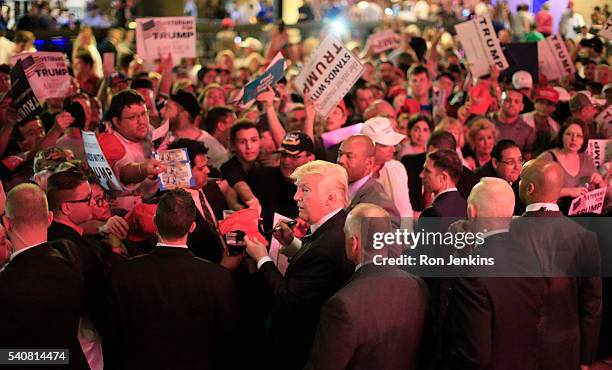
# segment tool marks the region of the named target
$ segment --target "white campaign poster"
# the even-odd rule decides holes
[[[575,67],[565,45],[558,33],[538,42],[538,62],[541,74],[543,74],[549,81],[558,80],[566,76],[575,74]]]
[[[64,54],[60,52],[35,52],[33,53],[24,53],[13,56],[10,62],[14,65],[18,60],[21,60],[24,71],[34,93],[39,100],[51,98],[62,98],[66,97],[70,88],[70,77]]]
[[[509,65],[502,51],[501,46],[489,17],[477,17],[472,20],[455,25],[455,29],[469,64],[470,70],[475,77],[480,77],[484,75],[489,74],[491,65],[495,65],[501,70],[507,69]]]
[[[399,47],[399,36],[392,30],[387,30],[385,31],[379,32],[370,36],[368,40],[373,52],[377,54],[390,49],[395,49]]]
[[[280,253],[281,246],[279,242],[273,236],[272,238],[269,251],[269,256],[277,267],[280,272],[284,275],[289,264],[288,257]],[[281,215],[277,213],[274,213],[273,220],[273,225],[277,225],[278,221],[291,221],[291,218]]]
[[[598,35],[605,38],[609,40],[612,40],[612,14],[607,20],[603,26],[604,27],[600,30]]]
[[[573,200],[570,206],[570,209],[568,213],[569,216],[577,215],[587,213],[601,214],[603,207],[607,188],[601,188],[589,192],[584,196],[578,197]]]
[[[609,139],[591,139],[588,141],[587,152],[593,159],[594,164],[598,168],[605,163],[605,159],[606,147],[611,140]]]
[[[328,149],[335,145],[340,143],[350,136],[358,134],[361,130],[363,123],[359,123],[357,124],[351,125],[321,134],[322,141],[325,149]]]
[[[317,111],[322,117],[326,117],[330,112],[346,94],[363,73],[364,68],[359,59],[355,56],[333,35],[329,34],[309,57],[308,63],[304,66],[295,80],[295,84],[304,97],[319,103]]]
[[[95,133],[86,131],[81,131],[88,163],[90,168],[98,178],[102,186],[108,191],[115,190],[122,191],[123,189],[119,181],[116,177],[113,171],[103,153],[100,146]]]
[[[154,60],[171,53],[174,58],[196,58],[196,22],[195,17],[161,17],[157,18],[140,18],[136,19],[137,23],[136,36],[137,55],[141,58],[147,60]]]

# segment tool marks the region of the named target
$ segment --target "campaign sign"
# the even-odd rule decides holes
[[[189,188],[195,186],[195,181],[191,169],[191,164],[188,155],[187,150],[183,148],[166,150],[153,153],[154,158],[159,161],[164,163],[167,167],[165,172],[159,174],[158,176],[160,183],[160,190],[164,191],[179,188]]]
[[[355,135],[360,133],[363,123],[359,123],[357,124],[351,125],[321,134],[321,138],[325,149],[328,149],[340,143],[350,136]]]
[[[11,85],[11,90],[10,92],[12,100],[11,105],[17,110],[17,125],[20,125],[29,121],[42,112],[42,107],[31,86],[27,78],[21,62],[19,59],[11,69],[10,73]]]
[[[248,83],[244,88],[243,95],[239,103],[244,106],[250,102],[255,100],[260,93],[267,91],[269,87],[279,81],[284,75],[284,65],[285,61],[282,57],[278,59],[271,65],[260,75],[254,80]]]
[[[174,58],[196,58],[196,22],[195,17],[160,17],[156,18],[140,18],[136,19],[137,24],[136,33],[136,39],[137,53],[140,58],[147,60],[154,60],[160,58],[161,54],[166,55],[170,52]]]
[[[611,140],[609,139],[591,139],[588,141],[587,152],[593,159],[594,164],[598,168],[605,163],[605,159],[606,147]]]
[[[538,42],[538,63],[540,68],[540,72],[549,80],[558,80],[565,76],[574,75],[576,70],[574,64],[562,38],[558,33]]]
[[[334,36],[330,33],[310,56],[308,63],[304,66],[295,80],[295,85],[303,96],[313,102],[318,102],[317,111],[324,119],[351,88],[364,72],[364,68],[359,59],[355,56]]]
[[[603,28],[599,31],[598,36],[601,36],[608,39],[608,40],[612,40],[612,14],[607,20],[603,26]]]
[[[509,64],[502,50],[491,21],[489,17],[477,17],[472,20],[455,25],[455,29],[469,63],[469,67],[474,77],[480,77],[489,74],[490,66],[495,65],[501,70],[508,68]]]
[[[37,52],[33,53],[24,53],[13,56],[14,61],[21,60],[24,71],[34,92],[39,100],[44,100],[50,98],[63,98],[67,96],[70,89],[70,77],[68,67],[65,60],[64,54],[60,52]]]
[[[387,30],[385,31],[379,32],[370,36],[368,41],[371,48],[374,53],[380,53],[387,50],[391,49],[395,49],[399,47],[399,38],[393,30]]]
[[[88,163],[92,171],[98,178],[102,187],[110,191],[114,190],[123,191],[123,188],[113,171],[104,155],[94,132],[85,131],[81,131]]]
[[[607,188],[601,188],[588,192],[586,195],[576,198],[572,201],[568,215],[571,216],[587,213],[597,214],[601,214],[603,207]]]

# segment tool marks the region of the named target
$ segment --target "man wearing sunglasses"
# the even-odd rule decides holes
[[[523,114],[521,117],[529,126],[536,130],[536,141],[534,145],[534,150],[533,155],[536,156],[546,149],[547,149],[553,136],[559,131],[559,125],[551,116],[555,110],[559,100],[559,94],[553,87],[542,87],[535,92],[535,110],[531,112]]]

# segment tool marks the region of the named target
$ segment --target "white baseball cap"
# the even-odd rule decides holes
[[[515,72],[512,77],[512,84],[514,88],[518,90],[526,88],[533,88],[533,79],[530,73],[526,71],[522,70],[518,70],[520,71]]]
[[[392,126],[391,122],[388,118],[382,117],[374,117],[363,123],[360,133],[367,136],[375,142],[375,143],[390,146],[398,145],[405,137],[405,136],[395,131]]]

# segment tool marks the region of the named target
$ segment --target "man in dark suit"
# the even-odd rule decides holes
[[[541,277],[541,269],[535,256],[529,248],[514,241],[508,231],[514,207],[514,194],[508,183],[501,179],[489,177],[482,179],[473,189],[468,199],[469,232],[483,233],[484,243],[475,245],[472,254],[482,258],[493,258],[493,266],[471,266],[454,279],[450,295],[449,322],[451,343],[447,365],[449,369],[465,370],[476,369],[503,370],[524,369],[538,370],[538,327],[544,300],[545,280]]]
[[[422,180],[420,176],[424,164],[426,160],[427,153],[442,149],[455,150],[456,146],[456,141],[452,134],[445,131],[437,131],[432,133],[427,143],[426,153],[407,155],[401,158],[401,161],[404,165],[408,174],[408,182],[410,200],[414,210],[420,212],[429,205],[426,204]],[[456,187],[463,198],[467,198],[471,190],[478,180],[470,170],[463,165]]]
[[[46,195],[35,185],[23,184],[15,187],[7,194],[6,215],[2,218],[12,242],[13,252],[8,263],[0,274],[0,306],[2,310],[0,317],[0,347],[7,349],[70,349],[70,366],[52,365],[48,367],[36,364],[31,368],[89,369],[77,337],[79,318],[83,309],[83,301],[84,289],[81,275],[75,266],[47,243],[47,228],[53,218],[53,214],[48,211]]]
[[[166,193],[160,198],[154,219],[158,232],[159,242],[151,253],[128,260],[114,266],[111,274],[112,320],[115,325],[112,331],[117,369],[231,369],[235,367],[236,356],[230,354],[239,342],[237,332],[240,319],[237,291],[229,271],[208,261],[195,257],[186,245],[188,233],[194,229],[196,208],[191,196],[183,190],[173,190]]]
[[[190,250],[196,256],[210,261],[216,263],[221,263],[224,252],[224,246],[220,235],[217,229],[218,224],[215,214],[203,189],[207,185],[209,170],[208,164],[207,149],[201,142],[189,139],[179,139],[169,145],[167,149],[175,149],[182,148],[186,149],[191,165],[191,169],[195,184],[192,188],[185,190],[191,195],[196,207],[196,211],[195,219],[196,227],[188,236],[187,244]]]
[[[442,217],[463,218],[467,216],[466,211],[466,202],[457,189],[456,185],[461,175],[463,166],[459,157],[455,151],[443,149],[429,153],[425,162],[420,176],[423,182],[424,191],[433,193],[434,198],[432,205],[424,210],[420,217]]]
[[[515,202],[514,215],[520,215],[525,211],[525,207],[520,199],[518,186],[521,167],[523,162],[522,154],[519,147],[511,140],[500,140],[494,147],[491,153],[491,160],[481,167],[475,170],[474,175],[479,180],[484,177],[495,177],[504,179],[510,184],[515,195]]]
[[[467,207],[465,199],[461,196],[456,187],[457,182],[462,172],[462,164],[455,150],[443,149],[428,153],[421,175],[425,192],[433,193],[434,199],[432,205],[424,210],[419,217],[417,230],[424,230],[429,233],[446,233],[449,227],[454,221],[467,217],[466,211]],[[441,353],[444,347],[444,340],[448,303],[448,293],[451,281],[446,277],[446,270],[442,270],[437,266],[432,267],[419,265],[408,270],[424,277],[431,295],[428,328],[424,339],[426,351],[422,358],[427,364],[428,368],[435,368],[441,359]],[[447,259],[455,251],[449,245],[437,245],[426,248],[416,248],[407,253],[415,254],[418,261],[424,255],[430,257]]]
[[[384,209],[397,220],[399,213],[392,201],[385,192],[381,184],[372,177],[372,173],[375,159],[375,144],[367,135],[353,135],[343,141],[339,149],[337,163],[346,169],[348,176],[348,188],[350,203],[346,210],[349,213],[357,204],[364,203],[368,203],[378,205]]]
[[[595,235],[569,219],[563,216],[556,204],[564,181],[564,171],[557,162],[537,159],[528,162],[523,166],[519,186],[521,199],[527,205],[525,214],[511,223],[511,232],[514,238],[533,250],[541,266],[547,281],[542,318],[540,322],[538,341],[538,352],[539,368],[560,370],[591,366],[596,352],[601,318],[602,292],[600,273],[601,264],[597,240]]]
[[[392,266],[387,266],[381,262],[388,254],[388,245],[376,250],[372,243],[374,233],[392,232],[389,214],[377,205],[363,203],[358,205],[349,213],[345,225],[346,242],[345,247],[348,258],[358,267],[348,283],[328,300],[323,306],[317,331],[306,369],[379,369],[416,369],[416,362],[426,310],[427,290],[422,280]],[[367,223],[367,230],[363,225]]]
[[[268,256],[266,246],[246,238],[247,252],[257,263],[258,273],[262,279],[267,293],[272,295],[275,305],[272,314],[269,346],[274,349],[274,354],[268,357],[271,369],[302,369],[307,359],[315,332],[322,304],[344,284],[354,270],[354,264],[347,259],[344,247],[344,235],[343,228],[346,217],[344,209],[348,204],[347,172],[339,165],[317,160],[298,167],[291,177],[296,180],[297,190],[294,198],[297,203],[300,217],[310,224],[310,233],[301,241],[297,240],[284,222],[276,226],[281,229],[275,233],[275,238],[285,245],[299,250],[293,256],[284,277]]]
[[[54,219],[48,229],[48,237],[50,241],[70,241],[70,243],[55,243],[54,247],[66,258],[72,261],[82,274],[85,288],[85,308],[83,314],[86,320],[91,320],[97,330],[101,330],[104,314],[103,308],[104,298],[101,293],[104,289],[106,282],[105,268],[109,264],[103,262],[103,255],[110,257],[110,253],[103,253],[101,245],[94,239],[83,237],[83,230],[79,225],[92,219],[92,189],[86,177],[78,171],[63,171],[50,176],[47,183],[47,195],[49,203],[49,209],[54,213]]]

